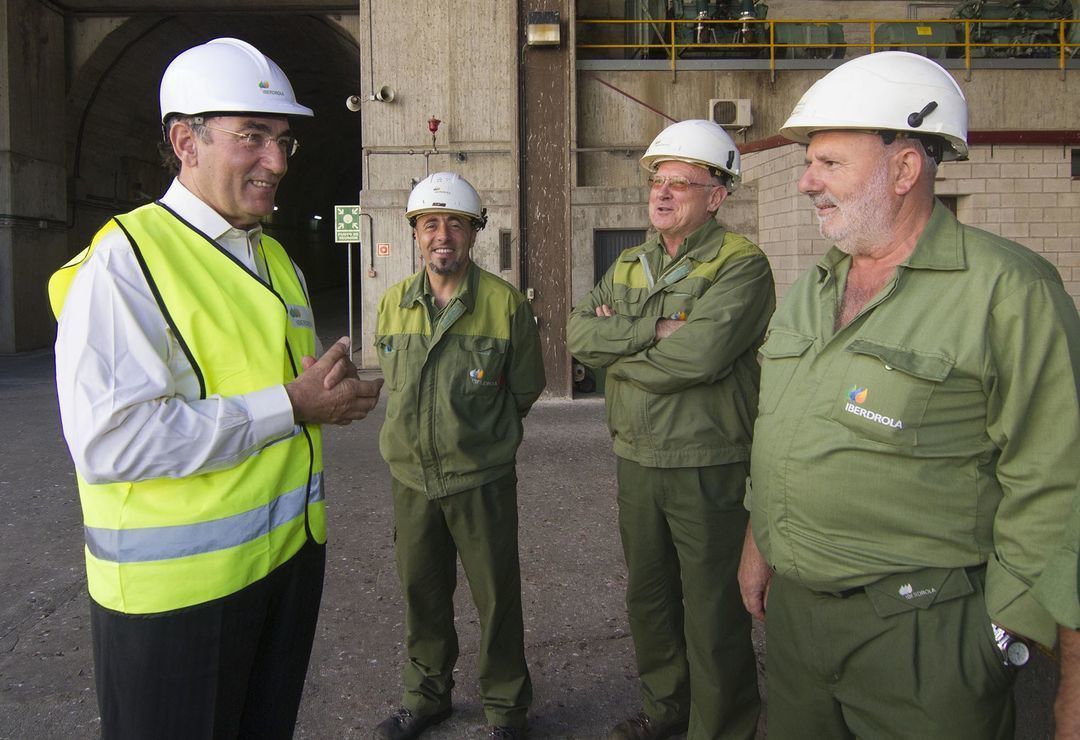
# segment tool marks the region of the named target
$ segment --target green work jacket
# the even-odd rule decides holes
[[[522,420],[545,386],[541,347],[535,320],[526,298],[509,284],[470,262],[464,280],[433,326],[429,309],[427,279],[423,270],[390,288],[379,302],[375,344],[389,394],[385,421],[380,432],[380,450],[397,480],[436,499],[486,484],[511,472],[523,433]]]
[[[1080,318],[1055,269],[1046,260],[1014,242],[961,224],[939,201],[912,254],[850,324],[834,333],[834,322],[851,259],[835,248],[793,285],[773,319],[764,345],[761,393],[752,460],[750,505],[755,540],[771,566],[815,590],[836,591],[866,585],[886,576],[928,567],[953,568],[987,564],[986,597],[989,616],[1001,625],[1049,645],[1054,643],[1054,622],[1029,591],[1060,539],[1073,500],[1080,488]]]
[[[567,331],[569,352],[590,367],[607,367],[605,386],[607,415],[616,455],[648,467],[700,467],[748,460],[757,402],[759,369],[755,354],[775,305],[774,283],[767,258],[756,245],[711,220],[690,235],[672,261],[661,271],[662,243],[660,236],[623,252],[594,289],[571,311]],[[685,318],[685,324],[671,335],[658,341],[654,335],[658,318]],[[594,310],[604,304],[616,312],[613,317],[598,317]]]

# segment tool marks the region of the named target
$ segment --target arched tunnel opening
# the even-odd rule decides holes
[[[360,75],[359,47],[347,29],[328,16],[300,14],[186,14],[134,17],[108,33],[73,73],[67,104],[68,184],[68,249],[72,255],[82,249],[109,218],[161,197],[172,178],[163,166],[157,144],[162,140],[158,112],[158,86],[165,67],[179,52],[217,37],[230,36],[248,41],[280,65],[290,79],[299,101],[315,110],[314,119],[298,118],[290,122],[302,145],[279,188],[275,213],[263,222],[266,232],[281,241],[305,274],[321,332],[344,331],[347,276],[346,247],[334,243],[333,205],[357,203],[362,174],[360,114],[347,110],[345,100],[358,92]]]

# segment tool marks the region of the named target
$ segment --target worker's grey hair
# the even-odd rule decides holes
[[[180,172],[180,162],[173,150],[169,135],[172,127],[177,124],[187,125],[199,139],[205,142],[209,140],[209,133],[207,129],[204,116],[199,116],[179,114],[172,114],[165,121],[162,126],[163,141],[159,143],[159,151],[163,166],[174,176]]]

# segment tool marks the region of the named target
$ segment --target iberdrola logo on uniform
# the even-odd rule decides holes
[[[882,414],[866,408],[862,406],[868,397],[868,388],[853,385],[847,393],[848,400],[844,405],[844,411],[890,428],[900,430],[904,429],[904,424],[901,419]]]
[[[484,369],[479,368],[469,370],[468,375],[472,384],[488,387],[499,385],[497,380],[485,380],[485,374]]]
[[[258,87],[263,89],[267,89],[271,86],[270,85],[268,81],[261,81],[259,82],[258,83]]]

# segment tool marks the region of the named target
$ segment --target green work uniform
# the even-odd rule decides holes
[[[1055,269],[1041,257],[1010,241],[962,224],[939,202],[914,249],[885,286],[845,328],[833,330],[851,259],[835,248],[793,286],[772,321],[764,344],[761,392],[752,459],[750,504],[755,541],[777,574],[768,607],[770,735],[832,737],[848,733],[917,737],[961,737],[944,729],[969,715],[973,729],[986,709],[984,682],[997,687],[991,703],[1007,724],[1012,698],[984,648],[991,639],[990,621],[1045,644],[1054,643],[1055,621],[1034,599],[1030,587],[1046,565],[1080,485],[1080,318]],[[893,644],[892,660],[861,660],[876,648],[863,623],[869,601],[881,619],[880,635],[903,635],[908,619],[939,620],[938,635],[950,634],[976,652],[967,662],[931,655],[915,630]],[[821,637],[809,624],[814,614],[781,611],[799,599],[777,598],[777,587],[790,596],[797,587],[830,597],[828,618],[837,629],[862,630],[865,640],[847,642],[851,654],[822,657],[836,646],[806,647]],[[918,666],[907,692],[915,697],[934,684],[935,702],[869,709],[858,699],[897,678],[898,666]],[[972,639],[955,599],[974,601],[984,612],[982,640]],[[946,587],[959,572],[979,580],[979,588]],[[967,675],[981,664],[983,676]]]
[[[608,368],[605,387],[608,419],[618,459],[620,531],[629,574],[627,603],[646,715],[662,726],[689,727],[689,738],[753,737],[759,708],[749,617],[738,598],[737,569],[747,514],[741,510],[759,377],[756,350],[775,304],[774,286],[767,258],[755,245],[711,220],[691,234],[669,261],[660,237],[623,252],[598,285],[573,309],[567,329],[570,353],[591,366]],[[667,338],[656,340],[656,323],[661,318],[685,319],[685,324]],[[598,318],[595,308],[608,305],[616,315]]]
[[[509,284],[471,263],[454,297],[440,310],[435,307],[426,272],[422,271],[389,289],[380,301],[375,342],[389,393],[379,447],[393,475],[396,562],[405,597],[408,662],[403,670],[404,706],[417,714],[431,714],[450,707],[453,669],[458,653],[453,610],[457,558],[459,554],[480,616],[481,636],[478,672],[487,721],[493,725],[524,727],[532,692],[524,655],[517,531],[515,456],[522,437],[522,419],[546,385],[536,324],[527,300]]]
[[[1060,545],[1054,552],[1032,590],[1034,596],[1053,617],[1058,624],[1075,630],[1080,629],[1080,600],[1077,595],[1080,591],[1080,496],[1073,499],[1073,509]]]

